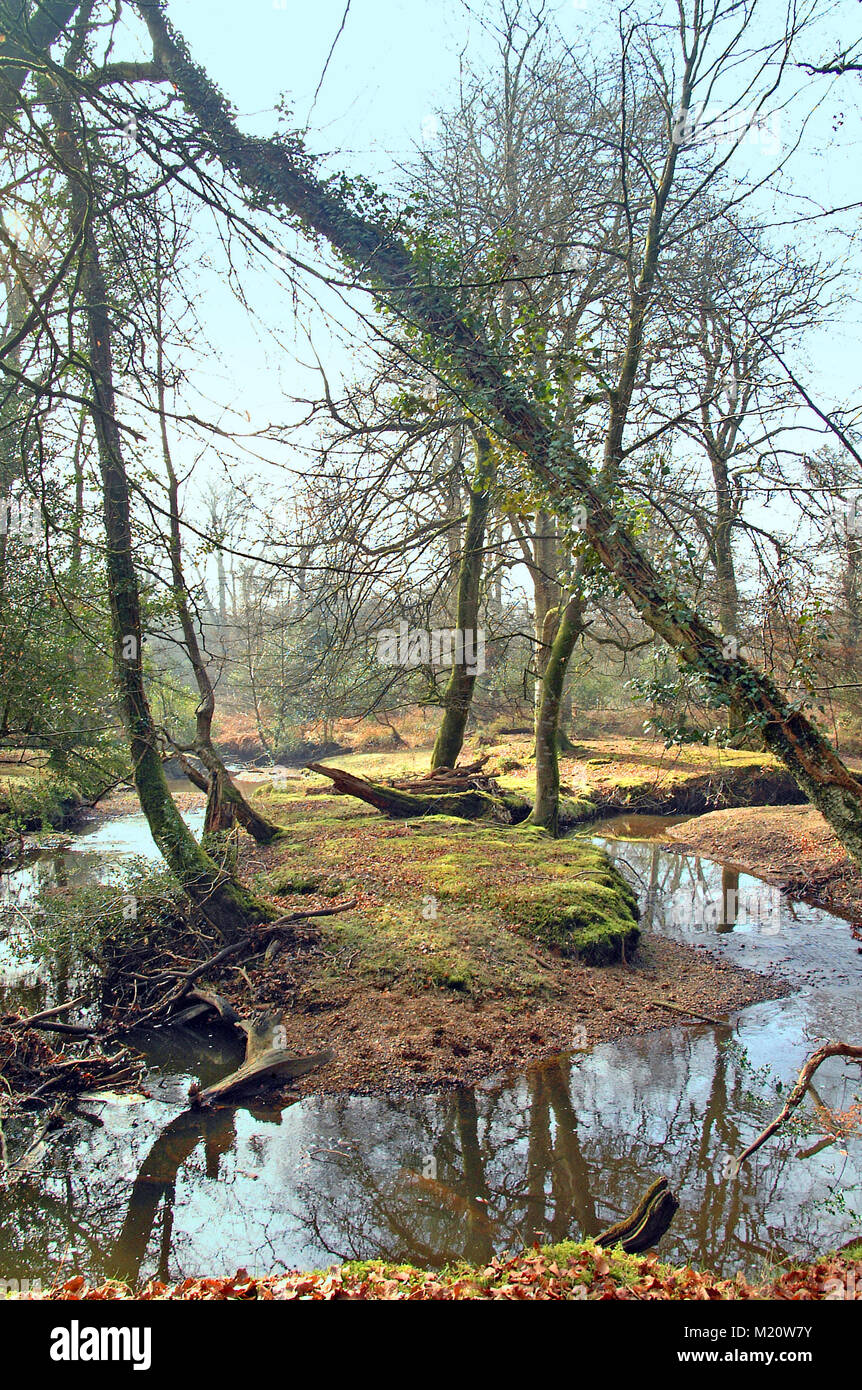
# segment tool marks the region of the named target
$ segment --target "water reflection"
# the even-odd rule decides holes
[[[727,1181],[725,1160],[742,1148],[776,1107],[773,1077],[760,1072],[764,1017],[728,1049],[725,1030],[678,1028],[603,1046],[479,1088],[397,1099],[366,1097],[311,1098],[277,1110],[230,1107],[204,1114],[181,1108],[188,1075],[157,1075],[153,1095],[134,1106],[87,1100],[82,1106],[102,1123],[79,1118],[57,1136],[43,1172],[6,1190],[0,1210],[0,1272],[7,1277],[50,1278],[57,1267],[130,1279],[271,1270],[371,1257],[413,1261],[433,1267],[461,1258],[483,1263],[496,1251],[594,1233],[627,1212],[654,1176],[667,1173],[682,1203],[661,1253],[726,1272],[741,1268],[756,1276],[765,1260],[812,1253],[850,1238],[859,1207],[860,1145],[816,1142],[819,1136],[780,1135],[734,1180]],[[824,1102],[846,1107],[853,1099],[852,1083],[838,1063],[818,1075]],[[797,1043],[769,1025],[770,1050],[780,1047],[782,1075]],[[219,1055],[209,1068],[225,1070],[235,1063]]]
[[[656,1175],[667,1174],[681,1207],[660,1249],[666,1258],[756,1277],[767,1259],[810,1256],[858,1233],[862,1148],[858,1141],[796,1131],[780,1132],[735,1178],[727,1179],[727,1160],[748,1143],[780,1104],[774,1080],[791,1076],[819,1039],[858,1032],[859,957],[847,923],[807,907],[782,903],[778,921],[751,915],[751,877],[644,841],[606,840],[609,850],[640,889],[646,926],[760,969],[778,967],[794,986],[788,997],[750,1007],[728,1028],[676,1027],[602,1046],[474,1088],[401,1097],[314,1097],[277,1109],[229,1106],[204,1115],[186,1108],[190,1080],[208,1084],[237,1065],[236,1041],[222,1032],[166,1031],[140,1039],[149,1060],[148,1095],[136,1101],[85,1098],[80,1114],[55,1134],[41,1169],[0,1194],[0,1276],[49,1280],[60,1270],[130,1279],[231,1273],[243,1265],[255,1274],[359,1258],[409,1259],[434,1268],[459,1258],[482,1263],[494,1252],[594,1233],[626,1214]],[[856,1099],[857,1076],[835,1058],[817,1073],[822,1104],[844,1110]],[[701,921],[679,909],[694,890],[732,906]],[[6,1128],[10,1156],[25,1149],[32,1119],[20,1118]]]

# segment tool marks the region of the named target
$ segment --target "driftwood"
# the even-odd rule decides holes
[[[150,985],[168,985],[167,992],[153,1004],[104,1036],[117,1037],[146,1025],[165,1022],[169,1018],[173,1019],[192,1002],[199,1004],[208,998],[194,988],[197,981],[227,961],[242,955],[253,954],[269,944],[273,937],[295,924],[319,917],[336,915],[357,906],[355,899],[332,907],[315,909],[294,913],[253,929],[239,940],[229,944],[207,959],[184,972],[164,971],[150,980]],[[203,1011],[196,1009],[194,1017]],[[184,1021],[190,1021],[187,1013]]]
[[[418,777],[387,779],[386,785],[404,790],[415,791],[420,794],[441,789],[453,790],[490,789],[497,790],[493,779],[480,773],[491,755],[485,754],[472,763],[453,767],[442,765],[432,769]]]
[[[258,1021],[238,1024],[246,1033],[246,1059],[238,1069],[226,1077],[203,1090],[193,1086],[189,1092],[192,1105],[196,1107],[205,1106],[251,1088],[270,1078],[294,1079],[332,1060],[333,1054],[329,1051],[298,1057],[285,1048],[274,1045],[280,1021],[276,1016],[265,1016]]]
[[[668,1229],[679,1206],[678,1200],[669,1189],[668,1179],[662,1176],[652,1184],[628,1217],[610,1226],[595,1237],[595,1243],[606,1248],[619,1244],[625,1252],[631,1254],[642,1253],[655,1245]]]
[[[95,1031],[92,1027],[60,1023],[56,1021],[59,1016],[88,1001],[85,994],[63,1004],[42,1011],[29,1017],[4,1020],[4,1026],[12,1030],[25,1030],[29,1029],[53,1031],[81,1037],[95,1036]]]
[[[742,1164],[772,1136],[800,1104],[809,1088],[813,1075],[824,1061],[833,1056],[843,1056],[851,1060],[862,1062],[862,1046],[853,1045],[839,1041],[833,1040],[821,1046],[808,1058],[800,1071],[797,1081],[780,1113],[737,1158],[734,1171],[738,1173]]]
[[[371,782],[340,769],[328,767],[320,763],[308,763],[308,769],[329,778],[336,793],[354,796],[390,816],[397,818],[417,817],[436,814],[449,815],[467,820],[489,819],[508,824],[524,819],[529,812],[529,804],[521,798],[503,792],[488,779],[481,779],[486,785],[476,787],[477,773],[471,771],[461,778],[453,769],[440,769],[417,781],[391,785]]]

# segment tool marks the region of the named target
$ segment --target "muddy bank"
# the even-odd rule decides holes
[[[564,796],[561,806],[561,823],[568,826],[587,823],[610,814],[629,813],[656,815],[703,815],[720,810],[780,804],[790,806],[808,804],[791,775],[778,766],[771,767],[758,764],[753,766],[719,766],[707,772],[673,769],[642,777],[618,776],[612,771],[600,779],[592,780],[585,794]]]
[[[506,999],[470,1000],[442,990],[419,993],[397,986],[384,990],[367,987],[348,968],[338,982],[329,980],[313,963],[288,959],[270,971],[254,971],[251,980],[225,990],[238,1012],[288,1009],[284,1016],[287,1048],[299,1055],[329,1049],[335,1056],[324,1068],[291,1084],[291,1094],[381,1094],[478,1083],[498,1073],[539,1063],[549,1057],[628,1036],[699,1021],[697,1014],[725,1020],[751,1003],[779,997],[787,988],[780,979],[727,965],[706,952],[654,937],[641,947],[635,961],[625,966],[591,968],[560,960],[541,962],[544,971],[552,975],[554,998],[515,1002]]]
[[[716,811],[667,830],[668,840],[677,847],[750,872],[781,887],[786,893],[855,920],[862,920],[862,874],[851,861],[825,820],[816,809],[807,804],[754,807]]]
[[[313,811],[299,799],[284,798],[277,815],[293,833],[290,840],[267,848],[245,846],[246,877],[257,867],[257,885],[291,912],[351,900],[354,908],[317,925],[319,949],[298,954],[284,952],[268,965],[228,976],[219,985],[240,1014],[262,1010],[283,1012],[288,1048],[302,1054],[331,1049],[334,1061],[296,1084],[301,1092],[369,1092],[474,1083],[503,1071],[594,1044],[706,1017],[724,1020],[749,1004],[782,995],[782,980],[721,961],[704,949],[645,932],[636,951],[617,964],[600,966],[569,957],[522,933],[517,916],[522,898],[536,890],[549,905],[582,872],[583,840],[553,841],[514,830],[484,830],[443,818],[397,824],[329,797],[315,797]]]
[[[290,1094],[402,1091],[472,1083],[566,1052],[703,1018],[725,1020],[750,1004],[782,996],[787,987],[775,975],[743,969],[717,958],[703,946],[674,942],[648,930],[619,964],[599,965],[567,956],[537,939],[525,909],[567,909],[572,885],[584,886],[585,842],[556,840],[515,830],[488,830],[443,818],[395,823],[338,798],[273,791],[269,786],[260,803],[290,830],[289,840],[264,849],[242,836],[240,875],[289,914],[353,903],[351,910],[307,924],[301,944],[245,966],[231,963],[199,982],[223,995],[242,1017],[265,1010],[283,1020],[285,1048],[300,1056],[330,1050],[335,1060],[290,1085]],[[132,794],[113,796],[103,815],[108,822],[137,807]],[[178,797],[185,810],[201,808],[201,795],[191,789]],[[615,891],[611,882],[597,885],[599,896]]]

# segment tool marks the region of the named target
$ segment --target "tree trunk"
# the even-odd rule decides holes
[[[308,768],[331,779],[336,793],[355,796],[395,819],[440,814],[468,820],[488,819],[507,824],[525,819],[529,806],[515,795],[499,792],[494,793],[477,789],[435,792],[429,780],[429,793],[408,792],[399,788],[377,784],[339,769],[316,763],[309,763]]]
[[[63,109],[58,143],[69,160],[73,219],[83,234],[81,286],[85,308],[93,399],[91,409],[102,479],[108,589],[116,675],[139,799],[156,844],[181,885],[218,933],[226,940],[252,924],[273,919],[276,914],[250,892],[228,878],[196,842],[177,809],[168,789],[144,682],[140,596],[134,563],[129,490],[116,414],[107,290],[100,264],[98,247],[91,223],[87,189],[83,180],[71,109]]]
[[[485,529],[491,502],[491,490],[494,474],[494,465],[490,442],[483,433],[477,439],[477,457],[475,474],[470,489],[470,499],[459,572],[456,614],[456,629],[462,634],[473,633],[473,654],[477,651],[480,592],[484,553]],[[454,767],[463,746],[465,731],[477,675],[470,672],[466,660],[458,661],[457,654],[443,699],[444,715],[432,752],[431,767]]]
[[[719,630],[722,635],[739,642],[739,599],[733,552],[733,506],[726,459],[715,450],[710,450],[710,461],[714,480],[716,504],[716,517],[712,540],[712,545],[718,595]],[[731,700],[727,712],[727,732],[736,747],[746,742],[745,734],[746,714],[737,700]]]
[[[533,542],[534,627],[535,654],[534,659],[534,724],[538,731],[543,689],[543,680],[555,635],[562,595],[557,578],[560,556],[554,518],[545,510],[537,510],[535,518],[535,534]]]
[[[584,630],[583,602],[579,594],[571,594],[564,606],[542,680],[540,701],[536,732],[536,778],[535,799],[529,822],[547,829],[556,837],[558,829],[559,803],[559,721],[565,680],[569,661],[578,640]]]

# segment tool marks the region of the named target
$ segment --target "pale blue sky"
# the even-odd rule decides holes
[[[332,164],[385,180],[394,165],[407,158],[433,110],[456,99],[460,53],[476,60],[489,51],[487,38],[460,0],[353,0],[315,106],[309,142],[313,150],[338,152]],[[192,51],[240,110],[243,127],[266,133],[274,129],[276,103],[283,93],[292,101],[297,125],[306,121],[326,57],[344,16],[345,0],[255,0],[171,0],[169,14],[188,40]],[[285,416],[284,393],[312,388],[312,377],[251,322],[215,273],[202,272],[199,310],[224,360],[207,368],[203,389],[215,400],[248,412],[254,426]],[[836,206],[862,197],[862,162],[859,145],[859,78],[850,76],[822,86],[823,104],[786,185],[798,212],[809,196]],[[805,370],[828,406],[858,388],[862,335],[857,299],[838,324],[812,341],[809,360],[793,364]],[[594,49],[612,40],[616,7],[605,0],[560,0],[556,13],[568,37]],[[248,296],[285,344],[307,361],[311,356],[301,338],[297,344],[289,293],[275,288],[271,272],[257,271],[248,278]],[[816,59],[862,29],[862,8],[853,0],[840,0],[824,17]],[[844,248],[854,268],[854,288],[858,288],[860,271],[854,240],[842,240],[824,223],[814,223],[799,233],[801,246]],[[348,352],[331,338],[321,315],[313,318],[315,344],[335,376],[352,368]],[[756,146],[741,150],[736,157],[740,171],[765,172],[772,155]],[[783,0],[763,12],[780,25],[784,12]],[[857,211],[844,225],[851,239],[860,219]],[[838,110],[844,117],[837,134],[831,129]],[[792,139],[792,130],[785,124],[781,138]],[[773,201],[767,196],[759,206],[766,211]]]

